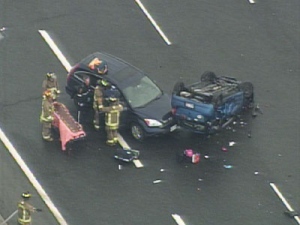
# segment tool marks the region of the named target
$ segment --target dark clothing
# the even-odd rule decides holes
[[[92,90],[85,86],[80,86],[77,93],[74,97],[74,102],[76,106],[77,110],[77,120],[79,123],[83,122],[83,115],[89,112],[90,110],[90,106],[92,103],[93,99],[93,95]]]

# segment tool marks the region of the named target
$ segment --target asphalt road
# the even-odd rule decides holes
[[[151,24],[135,1],[51,1],[25,2],[0,0],[0,27],[6,27],[0,33],[0,126],[69,225],[86,224],[121,225],[176,224],[171,214],[178,214],[187,225],[241,224],[246,225],[269,225],[298,224],[295,220],[283,214],[287,209],[269,184],[274,183],[295,210],[300,210],[299,118],[300,26],[300,2],[296,0],[281,1],[275,0],[257,1],[253,4],[246,0],[234,1],[208,0],[198,1],[141,1],[170,41],[169,46]],[[135,142],[125,130],[120,132],[130,147],[140,150],[143,168],[137,168],[132,164],[120,166],[113,158],[115,148],[105,146],[105,131],[95,132],[89,123],[84,125],[88,137],[86,142],[74,148],[70,155],[61,151],[59,140],[49,144],[42,141],[39,120],[41,109],[41,85],[46,73],[51,71],[57,73],[62,92],[59,100],[67,105],[74,116],[75,110],[72,102],[64,91],[66,70],[40,35],[39,30],[46,30],[72,65],[90,53],[97,51],[104,51],[117,56],[146,71],[169,94],[175,82],[181,79],[187,83],[197,81],[205,70],[210,70],[220,75],[230,75],[242,80],[248,80],[254,83],[256,101],[264,112],[254,119],[248,115],[242,115],[234,126],[218,135],[207,138],[180,130],[170,135],[149,139],[142,143]],[[6,219],[15,209],[16,203],[22,190],[31,190],[34,194],[33,203],[43,209],[43,213],[33,215],[35,224],[58,224],[5,147],[0,145],[0,213]],[[176,153],[188,148],[199,151],[202,155],[200,164],[178,164],[175,159]],[[230,141],[235,141],[234,147],[227,146]],[[221,151],[221,147],[228,147],[228,152]],[[232,169],[226,169],[223,165],[231,165]],[[253,137],[246,136],[250,130]]]

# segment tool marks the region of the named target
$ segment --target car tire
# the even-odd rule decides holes
[[[253,92],[254,88],[252,83],[250,82],[244,82],[240,84],[239,87],[244,93],[245,98],[251,98],[253,96]]]
[[[145,139],[145,132],[141,126],[142,125],[140,125],[137,123],[132,123],[130,127],[131,133],[134,139],[135,139],[141,142]]]
[[[253,84],[250,82],[244,82],[239,85],[240,91],[241,89],[244,93],[244,102],[243,104],[244,108],[251,108],[253,104],[254,100],[254,91],[253,91],[254,89]]]
[[[184,90],[184,83],[180,81],[178,81],[174,86],[172,94],[177,95],[179,95],[180,92]]]
[[[207,71],[202,74],[200,79],[202,83],[203,82],[214,83],[217,77],[214,72],[208,71]]]

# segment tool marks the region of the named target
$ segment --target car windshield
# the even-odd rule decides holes
[[[161,90],[146,76],[143,76],[136,84],[136,82],[130,86],[128,86],[123,89],[123,93],[125,97],[128,101],[132,108],[144,107],[145,106],[156,99],[160,97],[162,94]]]

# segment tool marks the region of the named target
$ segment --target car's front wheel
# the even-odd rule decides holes
[[[245,101],[244,102],[244,107],[251,107],[252,103],[253,105],[254,99],[254,87],[252,83],[250,82],[244,82],[239,85],[240,89],[244,92]]]
[[[251,98],[253,96],[254,88],[252,83],[250,82],[244,82],[239,85],[240,89],[244,92],[244,96],[247,98]]]
[[[142,125],[140,125],[137,123],[132,123],[130,129],[131,129],[131,133],[134,138],[139,141],[143,141],[145,138],[145,132],[141,126]]]

